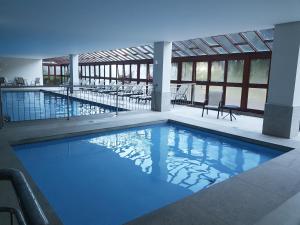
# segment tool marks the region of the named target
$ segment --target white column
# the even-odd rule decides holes
[[[79,85],[79,78],[78,61],[78,55],[76,54],[72,54],[69,56],[70,62],[70,84],[71,86],[75,85]]]
[[[300,59],[299,55],[300,39],[300,21],[296,22],[275,25],[275,31],[273,48],[269,83],[268,96],[264,114],[263,133],[269,135],[290,138],[295,137],[299,132],[300,110]]]
[[[170,79],[171,69],[172,47],[172,42],[154,42],[154,50],[153,73],[153,84],[152,105],[151,107],[153,111],[166,111],[170,110]]]

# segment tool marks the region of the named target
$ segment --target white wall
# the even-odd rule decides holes
[[[33,81],[38,77],[40,78],[41,83],[42,85],[43,79],[42,64],[42,60],[40,59],[30,59],[12,58],[8,58],[0,57],[0,77],[5,77],[9,81],[13,81],[15,77],[23,77],[28,83],[29,84]]]

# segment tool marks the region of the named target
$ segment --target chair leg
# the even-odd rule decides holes
[[[217,119],[219,119],[220,108],[219,110],[218,108]]]
[[[206,109],[207,112],[207,116],[208,114],[208,107],[207,110]]]
[[[203,118],[205,108],[204,106],[202,112],[202,116]]]

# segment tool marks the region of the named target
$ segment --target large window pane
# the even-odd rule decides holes
[[[208,62],[197,62],[196,65],[196,81],[207,81],[208,73]]]
[[[43,75],[48,75],[48,66],[43,66]]]
[[[95,76],[99,77],[99,65],[96,65],[95,68]]]
[[[94,77],[94,66],[90,66],[90,76],[93,77]]]
[[[55,69],[56,75],[61,75],[60,66],[55,66]]]
[[[209,92],[213,91],[214,92],[223,92],[223,86],[209,86]]]
[[[112,78],[116,78],[116,65],[111,65],[111,76]]]
[[[110,77],[110,66],[109,65],[105,65],[105,77],[108,78]]]
[[[178,63],[172,63],[172,67],[171,70],[172,68],[171,73],[171,80],[177,80],[178,70]]]
[[[123,78],[124,76],[123,65],[118,65],[117,68],[117,77],[119,78]]]
[[[125,77],[128,78],[130,77],[130,65],[125,65]]]
[[[90,73],[89,66],[85,66],[85,70],[86,76],[90,76]]]
[[[136,64],[132,64],[131,67],[131,75],[132,79],[137,79],[137,65]]]
[[[248,97],[248,103],[247,108],[251,109],[264,110],[264,108],[266,100],[266,96],[267,90],[265,89],[253,88],[249,88]]]
[[[140,64],[140,79],[146,79],[147,77],[147,64]]]
[[[224,82],[224,73],[225,61],[214,61],[216,62],[212,62],[211,71],[211,81],[216,82]]]
[[[242,88],[238,87],[226,87],[226,100],[225,104],[228,105],[233,105],[241,107],[240,106],[241,98]]]
[[[101,65],[100,68],[100,75],[101,77],[105,77],[105,72],[104,65]]]
[[[54,75],[54,66],[50,66],[49,69],[50,75]]]
[[[206,85],[195,85],[194,88],[195,86],[194,91],[194,101],[197,102],[204,102],[206,98]]]
[[[182,65],[182,81],[192,81],[192,71],[193,63],[191,62],[183,62]]]
[[[269,83],[268,82],[268,78],[270,61],[269,59],[254,59],[256,60],[251,60],[250,77],[250,83],[265,84]]]
[[[243,79],[243,75],[244,61],[242,60],[231,60],[229,61],[228,62],[228,69],[227,78],[227,82],[236,83],[242,83]]]

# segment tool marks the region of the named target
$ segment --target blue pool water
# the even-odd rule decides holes
[[[168,123],[135,128],[51,141],[15,146],[16,153],[65,225],[114,225],[121,224],[190,195],[194,193],[252,168],[281,154],[280,151],[200,131],[175,124]]]
[[[17,121],[32,120],[43,119],[56,118],[67,117],[67,98],[64,96],[48,92],[40,91],[4,91],[2,96],[3,106],[3,110],[6,120],[11,121]],[[111,112],[115,111],[114,107],[107,106],[76,99],[70,97],[70,104],[69,111],[71,116],[90,115]]]

